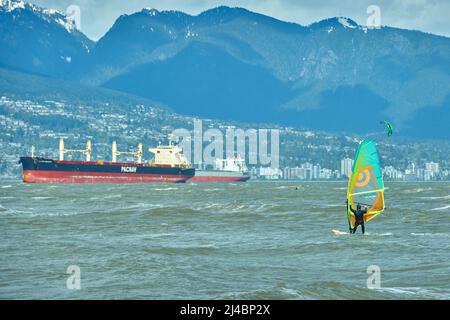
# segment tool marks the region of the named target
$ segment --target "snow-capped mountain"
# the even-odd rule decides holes
[[[41,17],[41,18],[50,23],[54,23],[58,24],[62,26],[69,32],[74,32],[76,29],[75,23],[68,17],[64,14],[56,10],[52,9],[44,9],[27,2],[22,1],[18,0],[0,0],[0,10],[6,13],[11,13],[15,11],[26,10],[30,11]]]
[[[450,138],[450,39],[421,32],[388,27],[369,29],[346,17],[336,17],[320,21],[307,26],[282,21],[241,8],[218,7],[194,16],[178,11],[162,11],[147,9],[119,17],[111,28],[97,43],[93,44],[77,30],[68,26],[63,14],[39,8],[20,1],[0,0],[0,43],[5,49],[0,52],[0,64],[28,71],[72,79],[85,84],[106,87],[160,101],[181,113],[199,116],[244,121],[263,121],[333,131],[370,132],[377,129],[380,120],[390,120],[405,134],[439,138]]]
[[[274,121],[285,124],[308,126],[315,129],[366,132],[376,130],[380,119],[390,119],[404,132],[437,137],[450,137],[448,126],[439,114],[450,116],[450,39],[420,32],[387,27],[369,29],[346,17],[334,17],[306,26],[285,22],[240,8],[218,7],[193,16],[175,11],[146,10],[120,17],[94,49],[91,56],[93,66],[82,77],[95,84],[144,96],[164,102],[180,112],[208,117],[229,118],[246,121]],[[376,120],[362,122],[360,116],[362,111],[367,118]],[[111,55],[119,50],[121,55]]]
[[[29,3],[17,0],[0,0],[0,45],[2,49],[0,53],[0,63],[6,66],[46,75],[61,77],[69,77],[74,64],[79,65],[86,57],[92,46],[93,42],[77,29],[73,21],[63,13],[55,10],[44,9]]]
[[[28,6],[29,7],[33,6],[23,1],[7,0],[0,0],[0,10],[4,11],[5,12],[9,12],[13,11],[17,9],[24,9]]]

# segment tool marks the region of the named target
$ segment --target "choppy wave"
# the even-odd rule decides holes
[[[429,191],[434,190],[430,187],[426,187],[428,188],[419,188],[409,189],[403,190],[403,193],[421,193],[427,191]]]
[[[169,237],[173,237],[177,235],[178,234],[172,233],[158,233],[154,234],[148,234],[143,236],[143,238],[156,238]]]
[[[143,209],[149,209],[160,208],[164,207],[163,205],[156,203],[141,202],[139,203],[138,203],[127,206],[122,207],[114,208],[114,210],[119,210],[123,211],[124,210]]]
[[[294,289],[283,287],[272,287],[274,288],[260,289],[249,291],[242,291],[230,292],[222,294],[214,298],[220,300],[301,300],[309,299],[299,291]]]
[[[324,207],[329,208],[344,208],[345,211],[345,206],[337,204],[322,204]]]
[[[166,255],[201,255],[208,254],[215,251],[219,250],[219,247],[213,244],[206,244],[202,245],[175,245],[155,246],[151,246],[144,249],[148,253],[162,253]]]
[[[440,292],[433,290],[428,290],[420,287],[408,288],[394,287],[390,288],[370,289],[366,287],[349,284],[343,282],[329,281],[318,281],[305,286],[301,289],[296,289],[277,286],[264,289],[260,289],[249,291],[241,291],[225,293],[213,298],[215,299],[236,300],[295,300],[330,299],[368,299],[376,296],[380,299],[387,296],[393,298],[413,298],[417,299],[424,298],[447,299],[449,295],[444,292]]]
[[[282,186],[279,186],[272,189],[278,190],[282,190],[289,189],[299,191],[303,190],[305,189],[301,186],[295,185],[285,186],[286,185]]]
[[[418,197],[421,199],[438,200],[443,199],[445,200],[446,199],[450,199],[450,195],[445,195],[447,196],[435,196],[423,197]]]
[[[52,199],[52,197],[36,196],[31,198],[34,200],[47,200]]]
[[[375,289],[376,291],[383,292],[391,293],[397,296],[400,296],[404,298],[425,299],[423,298],[434,299],[449,299],[450,295],[450,292],[446,292],[443,290],[438,290],[419,287],[382,287],[379,289]]]
[[[114,194],[116,195],[110,195],[105,197],[104,199],[113,199],[120,198],[123,196],[119,194]]]
[[[264,203],[260,202],[256,203],[243,203],[239,204],[218,202],[219,203],[209,203],[196,207],[196,211],[197,210],[201,212],[206,212],[226,214],[236,214],[242,213],[242,216],[268,213],[266,214],[279,215],[290,214],[295,213],[295,208],[281,204],[271,203]]]
[[[448,233],[411,233],[412,236],[417,236],[434,237],[450,237],[450,234]]]
[[[380,237],[393,236],[394,234],[390,232],[380,233],[378,233],[366,232],[366,235],[369,236],[376,236]]]
[[[450,209],[450,205],[447,205],[447,206],[430,209],[433,211],[437,211]]]
[[[3,212],[4,210],[6,215],[24,217],[24,218],[36,216],[36,214],[32,211],[28,211],[16,209],[6,208],[3,207]]]
[[[127,298],[162,298],[252,299],[450,299],[446,258],[450,245],[450,219],[445,219],[449,194],[448,184],[409,183],[393,184],[386,194],[387,211],[366,225],[366,236],[333,237],[330,233],[331,228],[348,229],[344,206],[346,184],[316,183],[291,184],[281,181],[244,184],[193,184],[113,185],[53,186],[4,183],[13,187],[1,191],[0,214],[2,253],[12,258],[4,260],[3,287],[11,298],[41,299],[55,296],[61,285],[59,274],[71,264],[83,263],[87,266],[97,266],[89,271],[92,278],[104,279],[104,265],[111,271],[111,290],[90,290],[83,293],[85,299],[111,299],[127,291]],[[366,266],[373,263],[390,272],[382,273],[382,289],[370,291],[366,286]],[[47,265],[49,272],[42,273],[35,265]],[[150,294],[147,286],[155,280],[159,281]],[[51,197],[49,201],[39,201],[39,197]],[[297,186],[305,190],[298,192],[292,191]],[[430,214],[430,204],[437,210]],[[437,201],[423,200],[428,196]]]

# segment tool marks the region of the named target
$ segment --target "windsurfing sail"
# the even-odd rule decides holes
[[[347,195],[348,204],[354,208],[359,204],[369,207],[364,217],[366,222],[371,220],[384,211],[384,185],[378,152],[374,141],[370,140],[364,140],[359,144],[349,180]],[[355,219],[355,214],[348,208],[347,213],[350,227],[354,229]]]

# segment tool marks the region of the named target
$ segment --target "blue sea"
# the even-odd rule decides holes
[[[15,181],[2,181],[0,188],[0,299],[450,299],[450,182],[386,183],[386,211],[366,225],[366,235],[331,235],[332,228],[346,231],[348,227],[345,210],[346,182],[274,182],[157,184],[113,185],[33,185]],[[376,275],[379,283],[374,287],[369,284],[374,266],[379,270]]]

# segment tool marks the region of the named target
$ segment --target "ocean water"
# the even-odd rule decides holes
[[[332,236],[331,229],[347,230],[345,204],[346,182],[285,182],[211,183],[115,185],[28,185],[15,181],[0,183],[0,299],[450,299],[450,183],[387,183],[385,213],[366,225],[366,234]],[[67,288],[68,266],[78,266],[80,270],[80,290],[72,290]],[[380,268],[380,288],[369,289],[367,268],[374,265]]]

